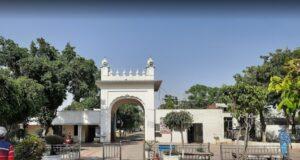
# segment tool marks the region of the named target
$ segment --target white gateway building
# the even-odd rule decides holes
[[[115,140],[116,120],[116,112],[121,105],[128,104],[133,104],[141,107],[144,113],[144,137],[146,141],[155,140],[159,142],[170,142],[171,136],[169,132],[167,132],[163,126],[162,118],[168,113],[175,110],[165,109],[157,109],[155,106],[155,92],[159,90],[162,80],[155,80],[155,69],[153,60],[149,58],[146,65],[146,68],[140,72],[138,71],[121,72],[117,71],[113,72],[107,60],[103,59],[101,63],[101,80],[95,82],[100,90],[100,97],[101,105],[100,109],[84,111],[60,111],[52,123],[55,126],[59,126],[60,129],[58,134],[68,135],[69,134],[79,141],[86,142],[91,142],[99,138],[101,142],[110,142]],[[224,113],[221,107],[210,109],[191,109],[185,110],[192,114],[194,122],[191,128],[184,132],[184,141],[190,143],[212,143],[218,141],[224,141],[226,136],[226,129],[232,127],[232,119],[230,113]],[[181,142],[180,133],[175,131],[173,134],[173,142]],[[39,127],[31,124],[28,128],[28,132],[35,132]]]

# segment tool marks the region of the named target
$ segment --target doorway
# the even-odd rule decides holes
[[[194,123],[190,128],[188,131],[188,143],[203,143],[203,124],[201,123]]]
[[[119,101],[113,106],[111,114],[111,142],[128,141],[142,141],[145,139],[144,126],[144,109],[142,104],[138,101],[134,99],[124,99]]]

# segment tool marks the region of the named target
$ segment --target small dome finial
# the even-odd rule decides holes
[[[101,62],[101,67],[107,67],[108,66],[108,62],[106,58],[104,58]]]
[[[147,61],[147,67],[154,67],[154,63],[152,58],[150,56]]]

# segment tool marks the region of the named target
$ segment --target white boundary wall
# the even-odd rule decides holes
[[[219,141],[223,141],[224,139],[224,117],[225,117],[229,116],[227,115],[229,114],[223,113],[222,109],[188,109],[184,111],[186,111],[190,112],[192,114],[194,122],[192,123],[202,123],[203,125],[203,142],[206,143],[215,143],[217,142],[215,138],[219,136]],[[161,109],[157,109],[156,112],[156,124],[160,124],[161,118],[165,117],[167,113],[174,111],[179,111],[181,110]],[[157,142],[170,142],[171,138],[170,134],[162,134],[161,137],[156,137]],[[176,143],[180,143],[181,139],[180,132],[174,130],[173,135],[173,142]],[[184,134],[184,142],[187,143],[187,131],[185,131]]]

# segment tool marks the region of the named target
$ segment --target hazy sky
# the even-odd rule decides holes
[[[122,10],[120,5],[114,9],[108,9],[97,12],[96,8],[69,7],[64,11],[52,9],[40,9],[28,8],[23,10],[21,5],[19,9],[1,10],[0,15],[0,35],[14,40],[22,46],[29,46],[30,42],[38,37],[42,37],[61,50],[68,41],[75,46],[77,51],[80,55],[94,60],[98,67],[102,58],[106,57],[113,69],[134,69],[143,69],[149,56],[153,57],[156,68],[156,79],[163,80],[162,89],[158,95],[162,97],[166,93],[184,97],[184,92],[191,86],[198,83],[213,86],[218,86],[235,83],[232,76],[242,71],[245,67],[262,63],[259,56],[273,51],[278,48],[294,48],[300,46],[300,17],[298,12],[288,12],[272,10],[249,10],[234,12],[241,7],[223,8],[219,10],[213,7],[207,7],[202,13],[195,8],[187,14],[178,6],[169,13],[161,7],[157,10],[145,8],[134,11],[127,8]]]

